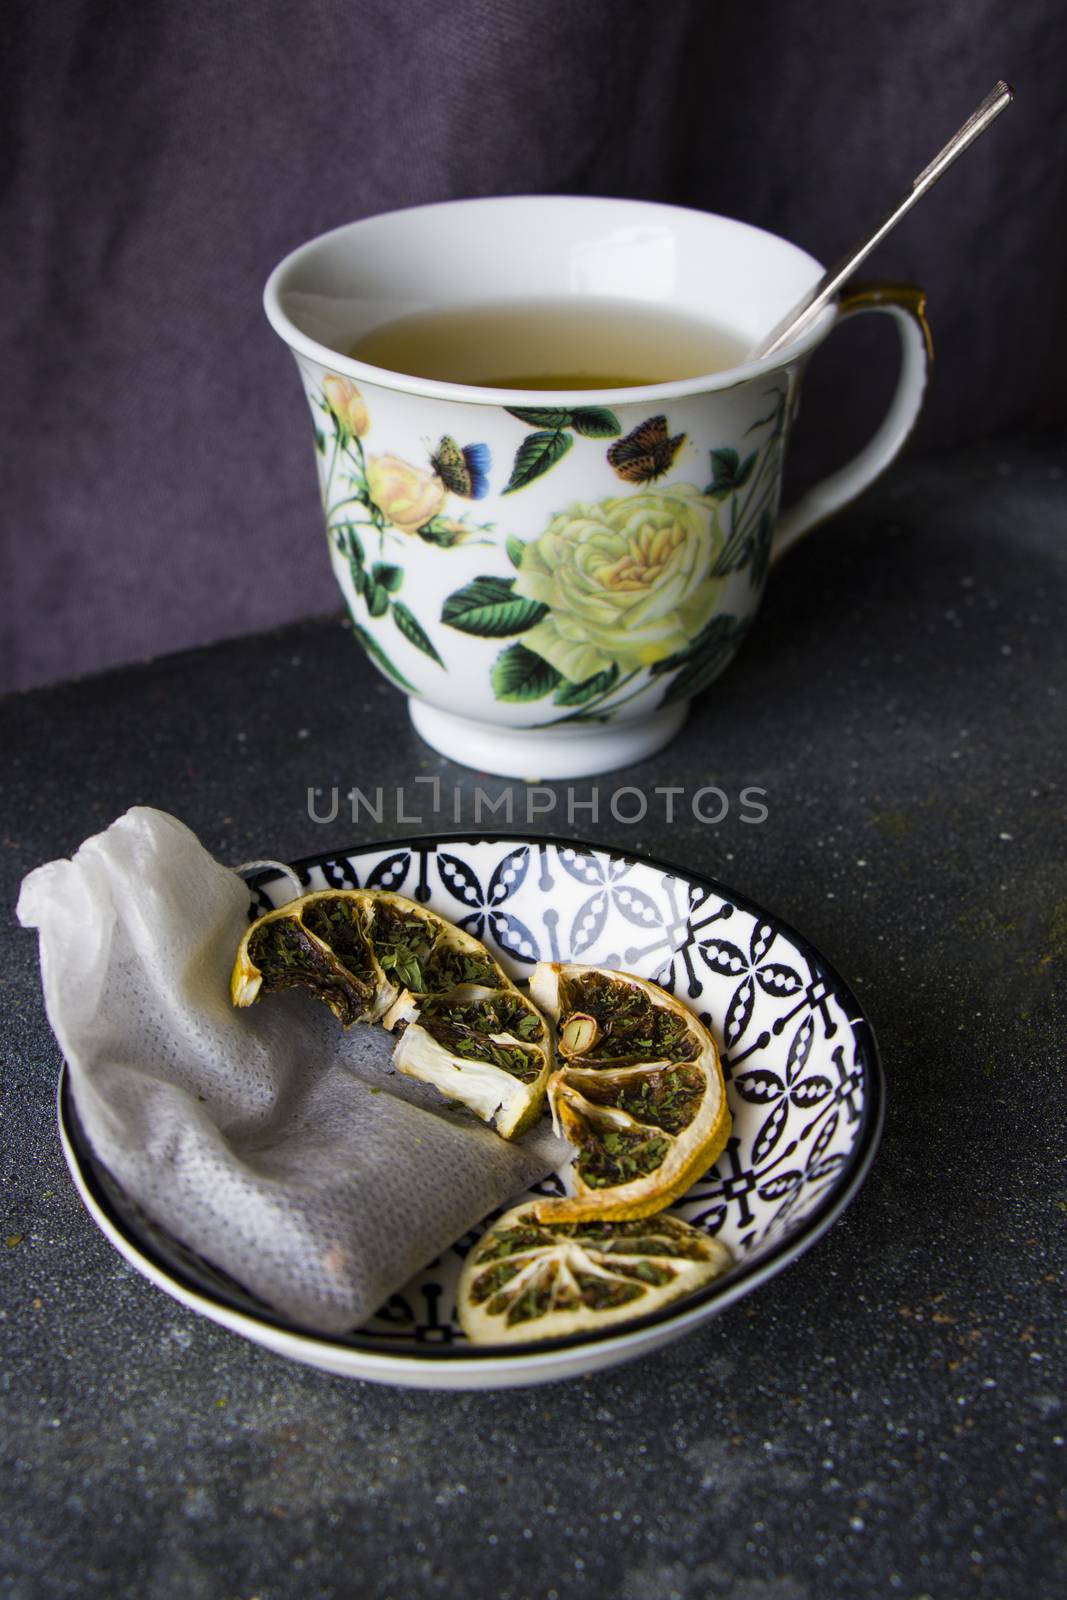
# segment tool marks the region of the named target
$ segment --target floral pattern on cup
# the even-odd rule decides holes
[[[404,580],[403,548],[416,540],[444,549],[474,543],[505,548],[514,573],[478,575],[446,597],[439,621],[458,632],[485,639],[516,639],[502,648],[488,672],[494,699],[521,704],[550,698],[557,712],[544,723],[605,719],[663,679],[662,704],[689,697],[710,683],[732,657],[752,617],[719,610],[730,575],[746,570],[750,587],[761,588],[769,560],[786,391],[770,390],[771,408],[748,432],[767,431],[763,442],[745,456],[727,446],[710,450],[710,480],[703,488],[691,482],[653,482],[667,472],[683,436],[668,438],[666,417],[650,418],[622,442],[629,445],[654,429],[665,438],[663,458],[632,474],[619,468],[620,445],[609,446],[608,462],[635,487],[595,502],[576,502],[552,514],[542,532],[530,540],[496,536],[494,525],[450,513],[452,498],[481,498],[492,461],[486,446],[445,439],[419,464],[386,450],[371,455],[363,445],[373,423],[364,396],[352,380],[328,372],[310,402],[329,420],[330,434],[316,428],[316,445],[325,459],[323,498],[328,536],[349,568],[355,595],[366,607],[366,618],[352,614],[355,636],[376,664],[403,690],[416,688],[391,660],[381,624],[389,617],[404,638],[443,671],[448,669],[428,630],[399,596]],[[577,438],[603,441],[621,433],[617,417],[605,408],[503,408],[535,430],[519,445],[503,495],[550,470]],[[463,460],[478,463],[479,488],[464,485]],[[378,560],[367,553],[376,538]]]
[[[544,605],[546,614],[526,635],[525,644],[572,682],[581,682],[614,666],[625,672],[651,666],[684,647],[709,619],[721,594],[724,580],[710,576],[725,542],[716,504],[689,483],[574,505],[554,516],[542,536],[525,546],[515,592]]]
[[[329,373],[323,380],[323,395],[326,407],[332,415],[340,432],[346,432],[350,437],[361,438],[369,428],[369,415],[361,393],[355,384],[348,379]]]
[[[403,563],[385,558],[387,538],[417,539],[446,548],[491,532],[493,525],[477,525],[445,513],[450,489],[431,465],[415,465],[387,452],[369,456],[362,443],[372,424],[363,394],[350,379],[328,372],[310,403],[329,421],[332,437],[316,427],[316,446],[326,461],[322,491],[327,534],[349,569],[355,593],[366,605],[367,622],[390,618],[403,637],[444,671],[445,665],[426,628],[398,594],[405,580]],[[354,634],[372,660],[401,688],[410,692],[415,688],[391,659],[386,641],[353,614]],[[368,543],[377,538],[379,561],[368,557]]]
[[[434,472],[412,465],[393,455],[379,455],[369,457],[366,468],[367,485],[373,504],[382,514],[390,526],[401,533],[418,535],[420,529],[431,524],[444,508],[448,492],[444,483]]]
[[[689,482],[644,487],[592,503],[576,503],[553,516],[540,536],[528,542],[508,538],[507,549],[517,577],[479,576],[445,599],[441,621],[456,629],[485,638],[523,636],[500,651],[489,672],[495,698],[510,703],[551,699],[561,711],[547,722],[598,720],[611,715],[663,679],[662,705],[691,697],[709,684],[728,663],[748,628],[752,615],[719,611],[728,576],[746,570],[751,588],[762,587],[769,558],[786,395],[776,388],[771,409],[752,429],[769,430],[763,444],[743,458],[730,447],[710,451],[711,479],[703,489]],[[658,424],[672,458],[677,441],[668,438],[665,418],[654,418],[642,427]]]

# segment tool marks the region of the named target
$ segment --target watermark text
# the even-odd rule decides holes
[[[691,819],[704,826],[716,826],[731,818],[749,825],[763,824],[769,816],[768,790],[749,784],[733,793],[719,786],[658,785],[649,790],[631,785],[612,787],[593,785],[580,790],[570,786],[506,785],[492,793],[477,785],[444,785],[438,776],[419,776],[408,785],[362,787],[307,787],[307,816],[318,825],[330,825],[342,817],[354,823],[388,821],[403,826],[418,827],[445,819],[456,825],[507,826],[566,822],[568,827],[612,821],[621,826],[635,826],[652,820],[669,825]]]

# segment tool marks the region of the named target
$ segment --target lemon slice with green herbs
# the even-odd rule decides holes
[[[327,890],[300,897],[256,920],[241,939],[231,978],[231,998],[237,1007],[252,1005],[262,993],[292,987],[307,988],[325,1002],[344,1025],[381,1021],[399,1036],[393,1062],[402,1073],[432,1084],[449,1098],[461,1102],[505,1137],[514,1138],[540,1116],[553,1060],[549,1029],[534,1005],[514,986],[480,941],[415,902],[383,890]]]
[[[719,1055],[711,1034],[688,1009],[659,986],[630,974],[579,964],[540,963],[529,981],[531,997],[555,1023],[559,1066],[548,1081],[548,1097],[557,1130],[578,1150],[572,1171],[575,1194],[536,1202],[536,1216],[547,1222],[646,1218],[673,1203],[712,1165],[726,1144],[731,1125]]]
[[[460,1324],[472,1343],[519,1343],[605,1330],[653,1311],[707,1284],[733,1264],[727,1247],[673,1215],[660,1214],[645,1220],[548,1222],[539,1220],[534,1206],[526,1202],[503,1215],[468,1254],[456,1291]]]
[[[464,983],[478,983],[490,988],[511,987],[509,979],[480,942],[411,899],[382,890],[325,890],[302,896],[260,917],[248,928],[239,946],[231,978],[231,996],[236,1006],[250,1006],[262,992],[297,986],[310,989],[328,1004],[344,1025],[382,1020],[396,1002],[442,992]]]
[[[413,1000],[394,1022],[405,1027],[392,1059],[397,1070],[433,1084],[445,1095],[462,1101],[506,1138],[516,1137],[540,1117],[552,1064],[551,1041],[545,1019],[525,995],[513,987],[493,989],[470,983],[420,1002]]]

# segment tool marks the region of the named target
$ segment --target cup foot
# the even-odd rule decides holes
[[[661,749],[678,733],[688,715],[688,701],[664,708],[639,719],[617,723],[565,724],[550,728],[515,730],[464,718],[416,700],[409,700],[410,717],[417,732],[428,744],[457,763],[493,775],[533,781],[583,778],[629,766]]]

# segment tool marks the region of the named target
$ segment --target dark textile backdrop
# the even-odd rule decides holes
[[[816,5],[758,0],[452,0],[170,0],[8,0],[2,11],[0,195],[4,564],[2,684],[36,683],[338,606],[318,520],[309,427],[292,360],[261,317],[260,286],[276,259],[312,234],[363,214],[447,197],[558,190],[659,198],[734,215],[784,234],[829,260],[886,206],[1000,75],[1014,81],[1019,101],[871,261],[871,275],[914,279],[928,286],[939,367],[916,449],[935,450],[1011,427],[1061,423],[1067,406],[1064,382],[1067,10],[1056,0],[822,0]],[[892,332],[867,326],[841,331],[813,366],[792,467],[803,479],[844,454],[879,410],[891,381]]]

